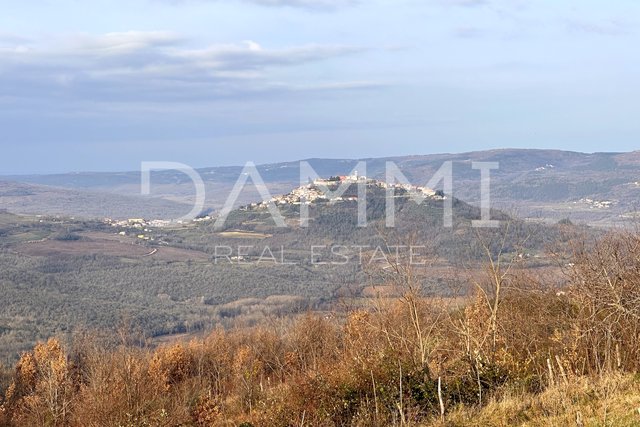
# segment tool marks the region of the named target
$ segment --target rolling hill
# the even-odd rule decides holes
[[[472,162],[498,162],[500,168],[491,172],[491,187],[492,201],[495,207],[515,212],[520,216],[551,221],[569,218],[573,221],[606,226],[628,222],[636,218],[636,202],[640,189],[640,152],[620,153],[583,153],[554,150],[505,149],[455,154],[442,154],[366,159],[366,175],[384,180],[386,161],[394,161],[413,184],[425,184],[445,161],[453,162],[454,196],[476,205],[480,197],[480,171],[472,169]],[[67,204],[56,203],[55,199],[34,201],[27,196],[14,193],[9,202],[2,198],[3,206],[17,212],[72,213],[72,206],[87,205],[81,201],[88,194],[109,194],[139,199],[140,172],[112,173],[87,173],[49,175],[5,176],[2,180],[82,191],[71,194]],[[207,189],[206,208],[220,209],[242,171],[242,167],[233,167],[218,167],[198,169]],[[185,175],[173,170],[153,173],[153,197],[188,206],[193,197],[193,185]],[[299,184],[300,170],[298,161],[257,166],[258,170],[273,194],[286,192]],[[337,159],[308,159],[309,163],[320,176],[343,175],[350,173],[359,160]],[[238,204],[259,200],[259,195],[251,185],[241,195]],[[157,205],[165,217],[176,211],[172,207]],[[125,217],[133,214],[119,211],[116,216]],[[95,209],[84,212],[87,217],[95,215]],[[5,181],[0,188],[8,186]],[[163,216],[154,211],[153,215]]]
[[[494,210],[492,218],[504,220],[502,228],[479,230],[471,228],[471,221],[480,218],[479,209],[457,199],[453,200],[453,227],[443,228],[443,199],[434,196],[419,206],[400,194],[396,204],[396,229],[384,230],[384,190],[368,191],[367,227],[357,227],[357,202],[334,203],[320,201],[310,206],[310,227],[300,227],[298,205],[280,206],[288,227],[276,227],[267,209],[247,208],[231,211],[224,228],[215,228],[213,219],[159,229],[147,223],[111,222],[54,217],[18,216],[0,211],[0,285],[4,293],[0,305],[0,356],[11,359],[40,339],[56,334],[74,334],[83,329],[112,330],[128,320],[149,337],[196,332],[240,321],[251,324],[267,316],[300,312],[310,308],[321,310],[345,298],[355,303],[389,287],[384,276],[385,269],[394,262],[405,262],[412,257],[419,263],[421,285],[426,293],[443,295],[460,286],[457,277],[464,272],[473,272],[482,257],[481,238],[490,243],[491,250],[508,257],[523,248],[531,268],[544,269],[552,265],[545,255],[546,246],[560,237],[560,227],[521,221]],[[499,247],[500,235],[510,236],[507,245]]]

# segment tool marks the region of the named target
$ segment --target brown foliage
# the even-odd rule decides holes
[[[592,246],[576,245],[569,267],[569,289],[559,290],[514,264],[490,262],[483,277],[475,276],[476,293],[460,307],[443,299],[420,297],[416,273],[397,280],[403,291],[398,299],[379,299],[370,306],[331,316],[309,313],[287,324],[213,331],[201,339],[149,349],[122,345],[111,349],[92,344],[69,354],[55,338],[20,357],[0,411],[0,423],[9,425],[96,426],[192,425],[203,426],[244,425],[267,426],[406,425],[440,421],[440,398],[448,413],[459,413],[457,406],[493,405],[515,388],[537,393],[578,382],[581,375],[611,370],[636,371],[640,366],[638,335],[640,331],[640,238],[631,234],[610,234]],[[438,396],[438,379],[443,386]],[[511,253],[510,260],[520,259]]]
[[[640,235],[627,232],[611,232],[600,240],[589,245],[584,242],[576,243],[573,248],[573,259],[568,272],[571,284],[570,294],[578,311],[573,328],[565,339],[571,342],[570,347],[574,357],[574,369],[580,372],[598,372],[614,369],[639,370],[640,363]]]
[[[23,354],[16,367],[14,378],[6,393],[2,411],[9,414],[9,419],[20,424],[29,423],[36,425],[66,425],[69,416],[72,396],[75,390],[71,381],[70,372],[65,353],[59,342],[55,339],[51,339],[47,342],[37,345],[32,352]]]

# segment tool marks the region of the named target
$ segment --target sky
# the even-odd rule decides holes
[[[0,174],[138,170],[142,161],[174,161],[196,167],[286,161],[312,157],[355,158],[470,151],[497,148],[552,148],[587,152],[636,150],[640,135],[640,3],[636,0],[247,0],[0,0]]]

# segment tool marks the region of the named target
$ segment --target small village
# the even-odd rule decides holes
[[[612,207],[615,203],[615,201],[608,200],[604,200],[600,201],[589,198],[583,198],[573,204],[585,204],[591,209],[608,209]]]

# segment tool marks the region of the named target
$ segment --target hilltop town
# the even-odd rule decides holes
[[[368,188],[375,188],[384,190],[392,188],[401,193],[395,197],[407,197],[411,194],[418,194],[422,196],[437,199],[444,199],[445,195],[440,191],[436,191],[428,187],[397,183],[391,184],[361,175],[355,171],[353,175],[339,176],[334,176],[327,178],[318,178],[307,184],[300,186],[285,194],[275,196],[268,200],[260,202],[255,202],[238,208],[244,211],[266,209],[271,202],[277,206],[296,205],[309,205],[319,202],[335,203],[352,202],[358,202],[357,191],[348,190],[343,192],[339,191],[340,187],[355,185],[364,185]],[[118,234],[125,235],[130,235],[126,230],[132,230],[134,235],[142,240],[155,240],[150,235],[152,229],[168,227],[174,225],[184,225],[188,222],[181,221],[175,222],[157,219],[149,220],[142,218],[133,218],[125,220],[114,220],[107,217],[103,222],[121,230]],[[199,222],[215,220],[216,215],[201,215],[190,222]]]
[[[428,187],[397,183],[391,184],[364,176],[355,171],[353,175],[339,176],[335,176],[328,178],[319,178],[305,185],[298,187],[286,194],[276,196],[267,201],[252,203],[242,208],[246,210],[266,208],[268,204],[273,203],[277,205],[297,205],[310,204],[320,201],[324,201],[332,203],[349,202],[357,201],[359,196],[350,192],[346,192],[341,195],[334,195],[329,193],[340,193],[338,190],[340,186],[363,184],[368,187],[376,187],[382,189],[392,188],[397,190],[401,190],[407,193],[417,193],[425,197],[443,198],[445,195]]]

